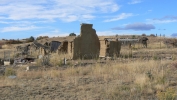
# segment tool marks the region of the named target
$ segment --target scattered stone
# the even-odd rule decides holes
[[[9,77],[7,78],[14,79],[18,76],[12,75],[11,76],[7,76]]]

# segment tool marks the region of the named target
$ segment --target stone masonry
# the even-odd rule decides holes
[[[90,24],[81,24],[80,35],[81,36],[76,37],[74,40],[74,46],[73,55],[73,59],[95,59],[99,57],[100,45],[99,39],[96,33],[96,30],[91,27],[94,25]]]

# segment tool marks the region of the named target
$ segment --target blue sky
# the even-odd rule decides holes
[[[93,24],[93,28],[96,29],[98,36],[113,35],[135,35],[144,33],[148,35],[149,34],[165,34],[165,36],[177,36],[177,9],[176,11],[177,4],[177,0],[0,0],[0,39],[4,38],[7,39],[18,39],[27,38],[31,36],[35,36],[34,37],[47,35],[51,37],[56,36],[66,36],[73,32],[79,35],[80,31],[80,23],[89,23]]]

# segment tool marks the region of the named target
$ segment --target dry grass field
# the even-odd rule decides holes
[[[37,60],[36,70],[28,71],[26,73],[24,66],[16,67],[7,67],[6,70],[5,76],[0,76],[0,96],[2,100],[176,100],[177,90],[177,48],[167,48],[162,42],[160,47],[159,39],[155,38],[151,38],[148,44],[148,48],[142,48],[138,44],[130,50],[127,46],[122,46],[121,52],[121,56],[118,58],[109,59],[83,60],[68,60],[66,65],[63,65],[63,58],[70,58],[70,55],[64,54],[56,55],[58,54],[52,54],[49,62],[52,66],[46,67],[40,65],[40,60]],[[16,75],[16,78],[12,79],[7,76],[12,74]]]

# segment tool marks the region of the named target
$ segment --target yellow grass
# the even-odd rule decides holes
[[[19,70],[17,70],[17,79],[27,79],[54,78],[62,78],[67,81],[69,79],[75,80],[76,77],[89,77],[95,79],[99,81],[99,80],[107,82],[110,82],[115,81],[115,84],[122,84],[120,87],[124,85],[124,83],[130,84],[134,86],[132,87],[140,87],[141,91],[145,90],[149,88],[149,91],[151,91],[155,89],[159,90],[164,88],[165,84],[169,84],[167,80],[159,80],[163,77],[167,75],[169,75],[169,73],[167,73],[167,70],[165,65],[170,63],[169,61],[161,62],[152,60],[143,62],[139,60],[139,61],[132,62],[128,63],[123,63],[119,62],[119,63],[114,62],[110,62],[104,65],[97,64],[89,67],[79,67],[73,68],[75,67],[70,67],[64,70],[53,70],[53,69],[45,71],[44,70],[40,71],[31,71],[27,72]],[[149,71],[151,71],[151,73],[154,79],[152,80],[148,77],[146,73]],[[4,86],[6,82],[8,86],[9,84],[7,79],[6,81],[2,82],[1,80],[1,82]],[[164,68],[161,67],[164,66]],[[115,89],[111,90],[114,91],[114,90]]]
[[[176,76],[175,72],[176,62],[175,57],[176,52],[176,48],[167,49],[164,44],[161,44],[161,50],[159,47],[159,43],[157,42],[155,43],[151,43],[147,49],[143,48],[138,48],[136,45],[137,50],[131,50],[126,47],[122,47],[121,55],[129,55],[130,51],[134,55],[139,55],[143,57],[135,59],[130,57],[126,58],[121,58],[114,60],[103,61],[107,63],[101,64],[95,62],[101,62],[102,60],[93,61],[96,63],[91,65],[85,66],[78,66],[76,67],[73,65],[85,62],[86,61],[79,60],[73,61],[71,60],[67,62],[69,66],[65,68],[62,67],[63,61],[63,57],[68,59],[72,56],[65,54],[52,54],[49,61],[52,66],[53,67],[46,70],[41,70],[29,71],[27,72],[23,70],[16,70],[17,78],[12,81],[6,77],[0,77],[0,86],[9,86],[20,85],[20,82],[17,80],[30,79],[34,80],[37,79],[42,79],[46,80],[51,79],[56,79],[57,81],[62,80],[62,84],[66,85],[71,84],[77,90],[83,91],[80,95],[83,93],[88,96],[82,99],[86,99],[94,97],[85,91],[91,89],[96,95],[100,95],[104,98],[108,98],[110,100],[131,100],[132,98],[136,100],[141,99],[148,99],[144,97],[153,96],[158,100],[170,98],[175,98],[176,94],[176,90],[171,89],[170,82],[171,78]],[[163,59],[158,60],[154,59],[144,60],[143,61],[144,55],[149,55],[155,58],[159,56],[158,53],[166,54],[166,56],[173,56],[174,61],[170,60],[161,60]],[[44,88],[48,86],[44,82],[40,87]],[[80,81],[86,79],[92,80],[87,84],[87,81]],[[57,83],[53,81],[52,85],[57,85]],[[88,61],[91,62],[92,60]]]

